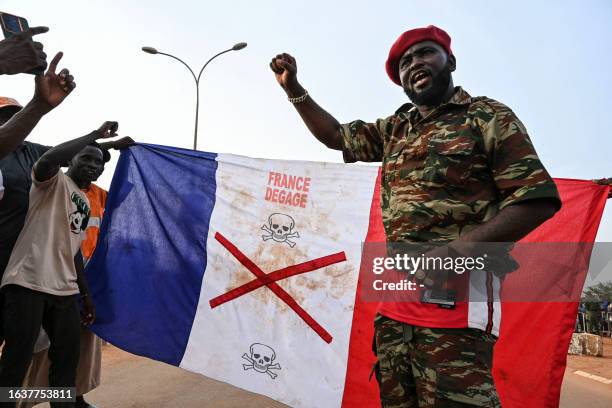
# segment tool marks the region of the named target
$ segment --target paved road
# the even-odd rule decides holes
[[[561,394],[561,408],[572,408],[576,407],[583,408],[608,408],[612,407],[612,384],[605,384],[586,378],[573,374],[572,370],[567,369],[565,373]]]
[[[103,374],[102,385],[87,396],[87,400],[100,408],[137,408],[141,407],[164,408],[168,407],[195,408],[286,408],[287,406],[262,396],[244,391],[226,384],[161,363],[131,355],[113,347],[105,346],[103,357]],[[612,384],[606,385],[575,375],[569,369],[566,373],[562,391],[561,408],[612,408]]]

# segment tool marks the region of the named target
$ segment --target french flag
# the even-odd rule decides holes
[[[101,337],[126,351],[171,364],[272,398],[293,407],[379,407],[377,383],[368,379],[375,359],[371,351],[374,316],[379,305],[362,301],[360,270],[363,242],[385,242],[380,213],[378,168],[373,166],[259,159],[226,154],[217,154],[140,143],[122,152],[110,188],[98,246],[86,270],[98,317],[93,329]],[[577,303],[546,305],[550,314],[533,316],[533,304],[513,304],[502,307],[500,336],[495,352],[494,375],[503,406],[557,406],[568,344],[574,325]],[[533,233],[529,239],[544,237],[550,242],[593,242],[608,190],[587,181],[557,180],[564,204],[560,214]],[[548,335],[531,331],[539,321],[545,320]],[[565,228],[567,219],[581,228]]]

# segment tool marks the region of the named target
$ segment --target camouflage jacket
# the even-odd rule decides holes
[[[393,115],[372,123],[357,120],[341,126],[344,142],[344,162],[364,161],[369,162],[382,161],[382,178],[381,195],[382,215],[388,242],[448,242],[488,220],[504,207],[521,201],[538,198],[552,198],[560,208],[559,196],[555,184],[539,159],[524,126],[511,110],[500,102],[484,97],[471,97],[459,86],[452,98],[425,117],[421,117],[416,107],[409,105],[409,109],[401,109]]]

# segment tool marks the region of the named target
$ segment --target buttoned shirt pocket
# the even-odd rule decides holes
[[[426,160],[422,180],[438,184],[448,184],[456,186],[462,186],[470,177],[475,160],[475,149],[476,143],[474,139],[468,135],[460,135],[453,137],[432,137],[428,143],[428,155]]]
[[[399,176],[399,170],[402,166],[404,162],[403,153],[406,147],[406,142],[403,140],[398,140],[394,138],[385,144],[383,152],[382,167],[382,171],[383,181],[386,183],[393,183]]]

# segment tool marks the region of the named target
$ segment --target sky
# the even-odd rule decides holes
[[[220,56],[207,67],[200,84],[199,150],[269,158],[341,162],[341,153],[327,149],[310,134],[276,82],[268,64],[277,53],[289,52],[297,59],[299,79],[311,96],[341,122],[361,119],[370,121],[387,116],[408,99],[388,78],[383,67],[391,44],[406,29],[434,24],[449,32],[458,67],[453,80],[473,95],[486,95],[510,106],[526,126],[542,161],[554,177],[585,179],[612,177],[612,138],[609,126],[612,53],[612,4],[609,0],[569,1],[379,1],[347,0],[270,1],[224,0],[124,1],[109,0],[48,2],[23,0],[2,0],[1,10],[27,18],[31,26],[48,25],[51,31],[38,37],[50,57],[58,51],[65,51],[60,66],[70,68],[78,87],[61,106],[46,116],[28,138],[32,141],[52,145],[90,132],[106,120],[119,120],[121,135],[129,135],[137,141],[191,148],[193,141],[195,83],[185,67],[166,56],[145,54],[139,49],[146,45],[180,57],[197,72],[208,58],[240,41],[248,42],[248,48]],[[33,77],[26,75],[0,77],[1,93],[26,103],[33,93]],[[606,209],[597,240],[612,242],[612,208]],[[109,187],[117,153],[98,184]]]

